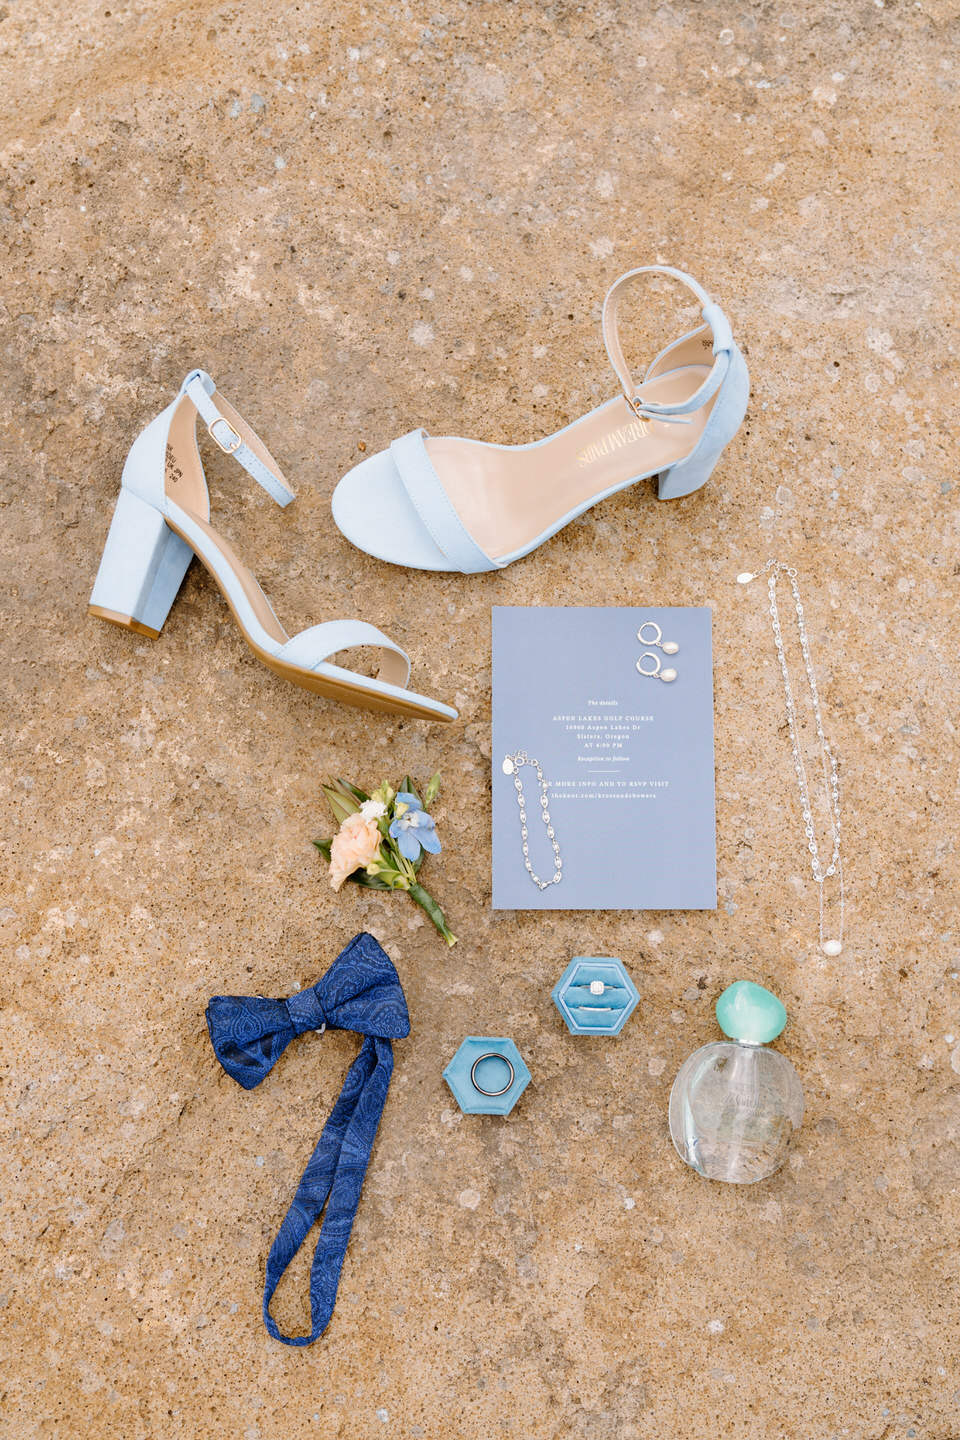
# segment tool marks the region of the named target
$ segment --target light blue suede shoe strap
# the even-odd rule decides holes
[[[205,371],[196,370],[186,377],[181,390],[191,401],[206,424],[211,438],[226,454],[231,455],[264,490],[283,508],[296,497],[285,481],[276,463],[252,428],[221,398],[220,405],[212,398],[217,389],[215,383]]]
[[[321,625],[313,625],[288,640],[275,657],[292,665],[301,665],[306,670],[317,670],[318,666],[343,649],[355,649],[360,645],[372,645],[383,654],[377,679],[405,690],[410,677],[410,661],[407,653],[374,625],[367,625],[367,621],[326,621]]]
[[[410,676],[410,663],[407,654],[387,636],[369,623],[356,620],[342,619],[322,623],[307,629],[290,639],[277,653],[277,658],[309,670],[316,670],[319,665],[341,651],[364,646],[375,647],[381,651],[383,657],[377,679],[405,690]]]
[[[390,453],[402,482],[424,526],[437,546],[451,563],[451,567],[460,569],[464,573],[477,573],[498,569],[496,563],[480,549],[463,524],[440,481],[424,444],[425,431],[420,428],[391,443]]]
[[[626,272],[610,287],[604,302],[602,320],[603,338],[612,364],[627,402],[639,417],[677,423],[690,423],[682,417],[698,409],[716,393],[726,376],[733,342],[731,327],[721,309],[697,281],[674,267],[654,265],[642,267]],[[652,273],[663,274],[679,281],[692,291],[702,305],[702,317],[713,333],[714,364],[701,386],[682,403],[662,404],[645,400],[638,395],[638,389],[625,358],[618,331],[617,314],[619,302],[628,285],[639,276]]]

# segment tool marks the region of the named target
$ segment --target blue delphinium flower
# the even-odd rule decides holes
[[[435,854],[440,853],[441,847],[433,818],[425,811],[419,798],[408,792],[401,791],[395,796],[395,817],[388,830],[404,858],[413,863],[419,858],[422,849]]]

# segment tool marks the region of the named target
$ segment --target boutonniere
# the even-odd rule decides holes
[[[416,878],[425,853],[440,854],[441,846],[429,808],[440,791],[439,774],[433,775],[421,797],[410,777],[406,775],[396,791],[384,781],[370,794],[341,779],[332,780],[321,787],[340,829],[334,837],[313,842],[330,864],[330,885],[338,892],[346,879],[373,889],[406,891],[425,912],[450,947],[456,942],[438,905]]]

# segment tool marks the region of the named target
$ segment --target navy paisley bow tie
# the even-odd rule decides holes
[[[365,1037],[271,1248],[267,1261],[263,1307],[264,1324],[272,1337],[292,1346],[309,1345],[323,1333],[333,1312],[342,1265],[393,1068],[392,1039],[406,1038],[410,1029],[407,1006],[395,967],[377,941],[365,932],[350,941],[324,976],[311,988],[282,1001],[258,997],[212,997],[205,1015],[215,1054],[226,1072],[247,1090],[254,1087],[267,1075],[292,1040],[307,1031],[334,1028],[357,1031]],[[310,1284],[312,1334],[290,1337],[282,1334],[269,1312],[270,1302],[282,1276],[327,1204],[312,1264]]]

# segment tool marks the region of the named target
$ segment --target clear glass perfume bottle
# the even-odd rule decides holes
[[[729,1039],[708,1044],[691,1055],[678,1072],[670,1097],[669,1122],[673,1142],[682,1159],[704,1177],[734,1183],[754,1183],[772,1175],[783,1165],[794,1136],[802,1122],[804,1103],[800,1079],[792,1064],[782,1054],[762,1048],[783,1031],[788,1013],[777,997],[754,982],[739,981],[726,988],[716,1003],[718,1023]]]

